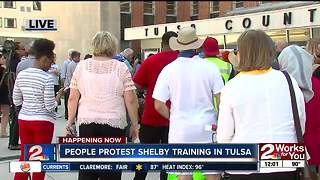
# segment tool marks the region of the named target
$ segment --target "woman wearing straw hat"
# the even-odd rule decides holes
[[[205,131],[205,127],[209,125],[216,124],[216,116],[213,104],[213,97],[218,96],[223,86],[223,82],[218,69],[215,65],[195,55],[195,50],[202,46],[203,40],[199,39],[194,28],[190,27],[186,27],[179,30],[178,37],[170,37],[169,44],[171,49],[180,51],[178,58],[163,69],[159,76],[153,93],[153,97],[155,100],[155,108],[163,117],[170,119],[169,132],[169,143],[212,143],[212,132],[208,131]],[[184,173],[178,173],[179,177],[179,180],[187,180],[192,179],[192,172],[186,172]],[[218,172],[203,172],[206,176],[207,180],[215,179],[219,179]],[[171,102],[171,110],[169,111],[165,103],[169,98]]]

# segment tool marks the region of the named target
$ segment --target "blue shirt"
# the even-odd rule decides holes
[[[66,78],[67,68],[69,64],[71,61],[72,60],[68,59],[66,61],[65,59],[63,66],[61,70],[61,78],[64,79]]]
[[[196,55],[195,51],[193,50],[182,50],[184,51],[180,51],[180,54],[179,52],[178,57],[186,57],[191,58],[195,55]]]
[[[116,55],[112,58],[121,62],[124,62],[127,66],[131,75],[133,75],[134,71],[134,70],[130,63],[125,57],[120,54],[118,54]]]

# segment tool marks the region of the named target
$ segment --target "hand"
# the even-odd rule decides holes
[[[58,96],[62,97],[60,96],[64,95],[65,91],[64,93],[64,87],[62,87],[62,89],[61,87],[57,93],[57,97]]]
[[[130,137],[132,138],[132,142],[133,141],[138,138],[139,132],[138,124],[136,123],[132,124],[131,123],[130,132]]]
[[[136,65],[140,62],[139,61],[137,58],[134,62],[134,65]]]
[[[64,88],[61,88],[57,93],[56,98],[55,96],[55,100],[59,103],[60,103],[61,96],[64,94]]]
[[[53,72],[55,75],[59,75],[59,71],[56,69],[54,69]]]
[[[66,126],[65,131],[66,136],[76,136],[77,134],[76,128],[75,125],[70,125],[69,122]]]
[[[65,134],[66,136],[72,133],[70,130],[71,130],[71,126],[67,125],[66,124],[65,130]]]
[[[320,55],[316,57],[314,61],[315,64],[320,64]]]

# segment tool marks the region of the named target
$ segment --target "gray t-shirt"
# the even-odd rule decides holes
[[[26,58],[21,60],[18,64],[16,70],[16,75],[17,75],[22,71],[28,68],[31,68],[32,67],[35,60],[35,57],[33,56],[29,56]]]
[[[73,61],[69,63],[67,67],[66,76],[66,78],[64,84],[65,90],[69,89],[71,87],[69,87],[71,82],[72,76],[75,70],[77,65],[78,65],[78,62]]]

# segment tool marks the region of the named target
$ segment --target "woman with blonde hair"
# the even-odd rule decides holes
[[[93,48],[93,57],[79,62],[73,75],[70,87],[70,96],[68,102],[68,116],[67,133],[71,133],[70,130],[76,119],[79,125],[79,135],[83,137],[88,137],[125,136],[125,127],[127,126],[126,113],[127,108],[131,122],[130,132],[134,141],[138,135],[138,101],[135,90],[135,86],[131,78],[131,75],[125,63],[111,58],[116,54],[117,40],[112,34],[106,31],[101,31],[95,35],[92,42]],[[85,172],[79,171],[79,180],[121,180],[121,172]],[[78,113],[76,117],[77,109]]]
[[[218,119],[217,137],[218,143],[297,143],[297,139],[292,110],[289,86],[286,77],[282,72],[272,69],[271,65],[275,57],[275,46],[270,37],[264,32],[260,30],[248,30],[241,35],[238,39],[237,68],[240,72],[237,76],[230,80],[221,91],[220,108]],[[242,171],[227,172],[231,174],[231,180],[248,179],[254,179],[265,180],[269,179],[278,180],[294,180],[296,177],[296,168],[264,168],[259,171]],[[293,85],[293,91],[295,92],[298,112],[302,131],[304,131],[305,112],[304,99],[303,95],[295,79],[289,75]]]
[[[314,38],[310,39],[307,43],[306,48],[307,52],[309,52],[312,56],[313,54],[314,60],[315,58],[314,63],[316,64],[320,64],[320,39]]]

